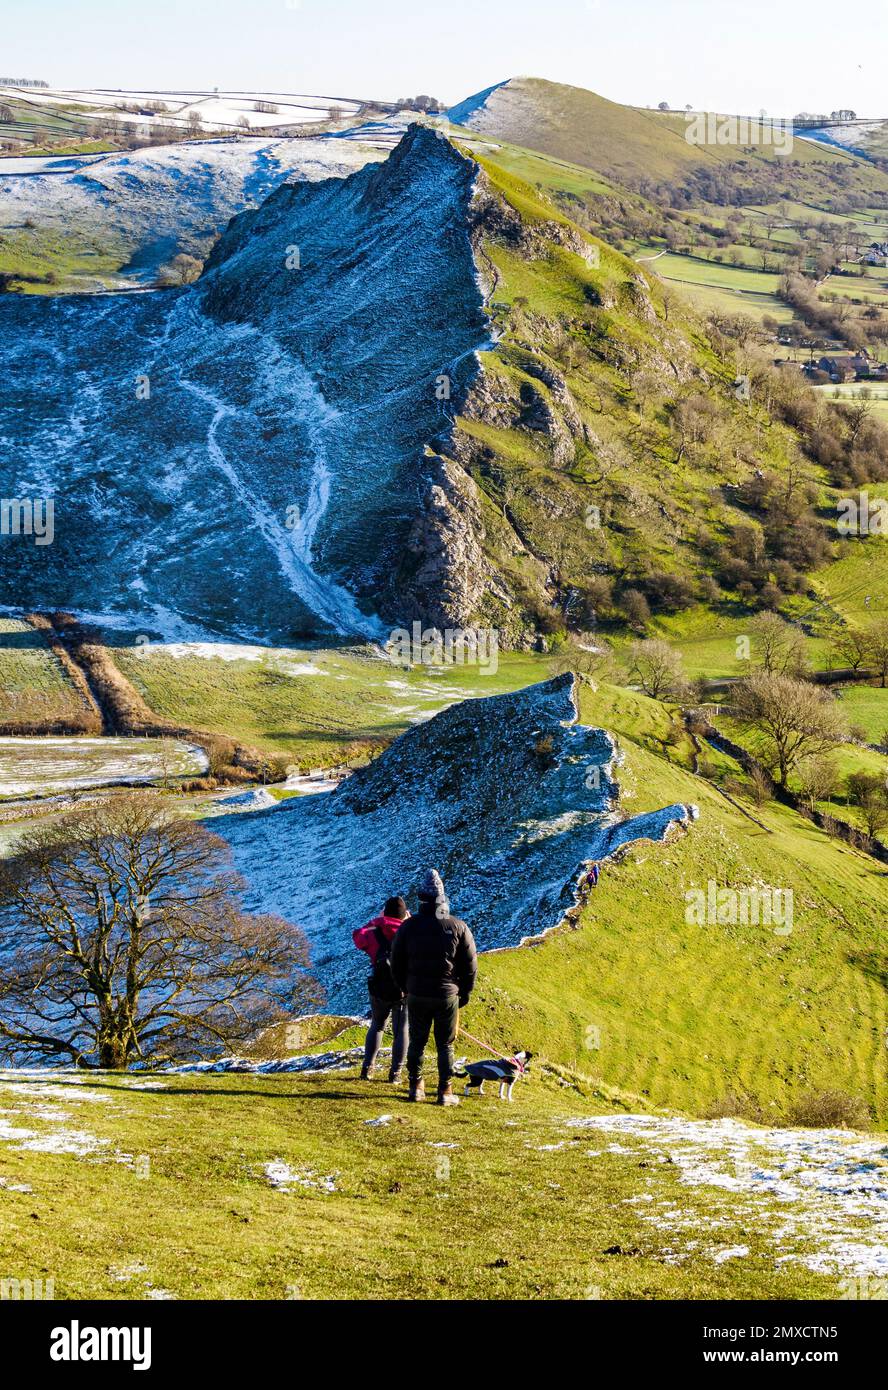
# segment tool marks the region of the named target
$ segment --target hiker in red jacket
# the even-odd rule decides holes
[[[370,1080],[380,1047],[384,1028],[390,1014],[392,1019],[393,1043],[388,1081],[397,1084],[400,1080],[407,1043],[407,1010],[400,987],[395,983],[390,966],[391,945],[400,925],[409,915],[404,899],[398,895],[386,901],[382,914],[352,933],[355,945],[369,956],[372,968],[368,980],[371,1022],[366,1035],[364,1059],[360,1075],[362,1080]]]

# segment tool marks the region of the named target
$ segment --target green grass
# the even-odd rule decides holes
[[[813,577],[814,586],[826,595],[831,603],[847,622],[864,626],[871,620],[884,615],[888,609],[888,590],[886,586],[886,538],[881,536],[869,536],[848,541],[845,553]],[[872,498],[884,491],[884,487],[872,486],[867,490]]]
[[[726,288],[739,291],[771,294],[779,279],[779,275],[747,267],[719,263],[698,257],[667,252],[656,261],[656,269],[664,278],[680,280],[685,283]]]
[[[793,313],[776,295],[780,279],[779,274],[707,261],[700,258],[667,252],[651,263],[651,269],[671,284],[676,285],[700,312],[743,313],[759,319],[767,315],[780,322],[789,321]]]
[[[495,148],[477,140],[476,134],[468,128],[455,126],[449,128],[454,137],[469,147],[476,156],[488,156],[506,171],[533,185],[540,185],[548,191],[581,194],[589,192],[611,194],[616,190],[614,184],[583,165],[551,157],[517,145],[498,142]]]
[[[172,657],[157,647],[144,657],[132,648],[114,648],[114,660],[157,714],[188,726],[229,735],[269,753],[285,756],[301,767],[327,766],[348,759],[362,760],[404,731],[417,716],[429,716],[463,695],[489,696],[544,679],[547,671],[544,659],[527,654],[501,653],[496,673],[469,666],[451,666],[438,675],[417,667],[410,671],[355,649],[315,649],[283,654],[267,649],[259,660],[226,660],[194,656]],[[303,663],[315,666],[323,674],[307,675],[289,673]]]
[[[875,743],[884,742],[883,736],[888,728],[888,691],[877,687],[857,685],[843,689],[841,703],[850,723],[858,725],[866,730],[869,741]]]
[[[521,1046],[537,1054],[532,1077],[519,1085],[513,1107],[478,1098],[453,1111],[405,1105],[403,1090],[357,1082],[354,1070],[318,1076],[165,1076],[159,1090],[138,1090],[105,1073],[53,1096],[38,1079],[0,1093],[6,1122],[47,1135],[62,1125],[108,1142],[88,1157],[26,1151],[0,1140],[2,1276],[54,1278],[56,1298],[144,1298],[157,1289],[179,1298],[805,1298],[837,1296],[838,1279],[812,1274],[796,1261],[778,1263],[765,1223],[785,1209],[767,1193],[752,1207],[721,1188],[681,1184],[677,1166],[652,1160],[642,1141],[623,1137],[614,1148],[566,1127],[569,1117],[670,1107],[698,1117],[730,1094],[750,1096],[778,1124],[809,1091],[839,1090],[864,1100],[877,1125],[888,1121],[884,1036],[888,1024],[887,881],[881,866],[775,803],[754,811],[762,827],[727,802],[714,785],[687,771],[688,744],[664,748],[672,711],[643,696],[604,684],[580,689],[581,718],[608,727],[620,739],[622,807],[630,815],[676,801],[699,805],[699,819],[664,845],[641,843],[608,865],[577,918],[532,946],[482,956],[478,987],[463,1019],[467,1030],[505,1051]],[[685,894],[713,879],[719,886],[771,885],[795,892],[793,931],[783,936],[764,926],[688,924]],[[362,1029],[316,1018],[263,1041],[262,1054],[355,1045]],[[278,1159],[310,1180],[333,1176],[332,1193],[310,1185],[273,1191],[262,1169]],[[352,652],[313,653],[332,673],[304,681],[329,682],[363,660]],[[679,1233],[646,1223],[647,1198],[681,1212]],[[715,1248],[748,1246],[748,1256],[719,1266]],[[218,663],[206,660],[200,694],[206,700]],[[362,717],[380,686],[363,676]],[[520,671],[507,665],[497,679],[516,682]],[[383,1127],[365,1124],[383,1113],[394,1117]]]
[[[583,913],[579,930],[562,929],[531,950],[498,953],[487,961],[478,998],[466,1018],[471,1032],[504,1045],[540,1048],[547,1057],[591,1074],[604,1085],[697,1113],[728,1094],[747,1093],[780,1115],[806,1090],[838,1088],[862,1097],[884,1124],[888,1118],[888,1088],[883,1045],[888,1014],[883,926],[888,906],[888,883],[880,863],[840,843],[776,802],[753,812],[768,828],[763,830],[725,801],[715,787],[633,740],[625,730],[635,724],[638,739],[651,745],[649,722],[661,707],[638,695],[630,703],[619,694],[625,766],[618,773],[628,814],[679,801],[698,803],[701,819],[665,848],[639,845],[617,865],[606,865]],[[763,926],[687,926],[685,892],[713,880],[721,887],[761,884],[794,889],[794,930],[786,938]],[[613,724],[613,691],[594,694],[584,687],[581,704],[584,721]]]
[[[813,389],[831,401],[851,401],[859,398],[863,395],[868,399],[873,415],[888,424],[888,385],[878,383],[852,382],[839,385],[817,386]],[[878,495],[878,486],[867,489],[871,496]]]
[[[82,707],[57,660],[34,629],[18,619],[0,617],[0,722],[12,720],[47,720],[75,718],[82,712]]]
[[[361,1085],[352,1073],[310,1078],[236,1076],[167,1078],[163,1091],[140,1092],[105,1074],[89,1082],[106,1103],[77,1102],[77,1086],[68,1087],[77,1124],[137,1158],[136,1166],[0,1148],[3,1178],[32,1185],[31,1193],[5,1192],[0,1217],[4,1277],[54,1278],[56,1299],[144,1299],[151,1288],[184,1299],[650,1299],[835,1296],[838,1281],[777,1263],[751,1220],[732,1211],[731,1197],[714,1189],[687,1189],[671,1164],[644,1164],[645,1152],[630,1139],[619,1152],[587,1158],[591,1137],[565,1127],[565,1121],[604,1109],[592,1086],[552,1076],[527,1082],[513,1107],[485,1099],[451,1110],[409,1105],[385,1083]],[[710,1249],[745,1243],[750,1256],[722,1267],[697,1248],[677,1264],[672,1257],[685,1238],[659,1233],[643,1221],[639,1191],[680,1208]],[[286,1193],[271,1188],[262,1165],[279,1159],[302,1173],[336,1177],[334,1193],[299,1186]],[[32,1113],[44,1098],[36,1081],[3,1103],[16,1105],[16,1121],[41,1132],[50,1127]],[[364,1123],[385,1111],[395,1117],[384,1127]]]
[[[660,703],[605,685],[580,691],[582,717],[618,732],[624,761],[619,771],[625,809],[632,813],[676,800],[697,802],[701,818],[666,845],[640,844],[609,865],[576,921],[549,934],[539,945],[485,955],[464,1026],[496,1047],[531,1049],[537,1059],[513,1106],[477,1098],[453,1111],[404,1104],[404,1090],[357,1082],[354,1070],[317,1076],[162,1076],[160,1090],[137,1090],[104,1073],[55,1097],[36,1080],[0,1095],[8,1123],[48,1134],[58,1125],[45,1103],[63,1104],[64,1125],[107,1140],[103,1157],[26,1152],[0,1141],[0,1174],[7,1185],[0,1214],[5,1277],[53,1277],[56,1297],[141,1298],[158,1289],[179,1298],[537,1298],[606,1299],[835,1297],[838,1279],[811,1274],[797,1262],[778,1263],[763,1220],[783,1210],[768,1193],[754,1207],[715,1187],[681,1184],[677,1166],[652,1161],[642,1141],[623,1137],[615,1148],[567,1127],[569,1117],[673,1107],[696,1116],[731,1093],[754,1097],[776,1124],[811,1090],[841,1090],[864,1099],[878,1123],[888,1118],[883,1039],[888,1018],[883,926],[888,890],[881,867],[775,804],[758,811],[764,830],[733,808],[713,787],[656,751],[671,719]],[[764,927],[687,925],[685,892],[713,878],[720,886],[765,883],[795,890],[794,931],[784,937]],[[356,1044],[361,1028],[317,1020],[277,1041],[288,1052]],[[300,1185],[287,1193],[272,1190],[262,1169],[278,1159],[313,1182],[332,1175],[335,1192]],[[650,1200],[681,1212],[681,1230],[660,1230],[643,1219]],[[714,1249],[746,1245],[748,1257],[719,1266]],[[385,1126],[366,1124],[384,1113],[393,1117]]]
[[[782,158],[771,145],[760,140],[754,148],[715,144],[699,146],[687,141],[688,124],[683,112],[662,113],[615,103],[585,89],[528,77],[511,79],[504,90],[494,93],[485,108],[467,117],[473,131],[586,167],[633,187],[641,180],[679,181],[696,167],[740,162],[750,168],[777,165],[779,189]],[[810,141],[796,140],[785,182],[788,192],[816,187],[820,169],[843,166],[853,169],[861,190],[881,190],[887,184],[883,176],[849,154]]]
[[[62,229],[48,226],[24,227],[7,225],[0,230],[0,272],[22,278],[13,286],[17,291],[40,294],[55,294],[65,291],[115,286],[116,273],[128,261],[130,253],[120,237],[111,230],[102,233],[101,237],[73,228]]]

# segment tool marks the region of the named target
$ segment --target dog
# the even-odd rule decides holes
[[[465,1063],[454,1072],[456,1076],[467,1078],[463,1094],[467,1096],[472,1089],[482,1096],[484,1083],[488,1081],[499,1083],[499,1099],[512,1102],[512,1090],[517,1078],[528,1075],[532,1053],[519,1051],[510,1058],[491,1058],[477,1062]]]

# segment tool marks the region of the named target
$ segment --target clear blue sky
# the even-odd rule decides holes
[[[0,77],[43,77],[54,86],[237,88],[387,98],[427,91],[451,103],[509,76],[528,74],[584,86],[618,101],[740,111],[766,110],[773,115],[850,106],[862,114],[888,114],[888,6],[881,0],[852,10],[827,0],[746,0],[729,4],[706,0],[412,0],[127,0],[0,0]]]

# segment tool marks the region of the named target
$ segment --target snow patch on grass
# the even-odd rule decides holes
[[[288,1193],[295,1187],[309,1188],[327,1193],[337,1192],[336,1174],[320,1175],[310,1169],[294,1169],[282,1160],[274,1160],[263,1164],[263,1172],[266,1178],[275,1189]]]
[[[820,1274],[888,1274],[888,1137],[835,1130],[756,1128],[733,1119],[706,1121],[643,1115],[611,1115],[569,1120],[570,1128],[625,1135],[636,1141],[634,1148],[610,1143],[605,1151],[634,1154],[644,1151],[676,1165],[681,1183],[731,1195],[723,1213],[731,1223],[746,1222],[767,1238],[777,1262],[796,1262]],[[657,1199],[643,1219],[664,1232],[700,1229],[700,1215],[683,1211],[670,1199]],[[748,1254],[747,1247],[736,1246],[713,1253],[715,1262]],[[710,1227],[729,1224],[716,1214],[705,1222]]]
[[[357,1047],[345,1050],[331,1050],[317,1054],[309,1054],[274,1060],[258,1060],[230,1057],[201,1062],[183,1064],[162,1069],[167,1073],[224,1073],[239,1072],[261,1074],[290,1073],[313,1073],[343,1069],[354,1066],[363,1056],[363,1048]],[[381,1049],[384,1054],[391,1049]]]

